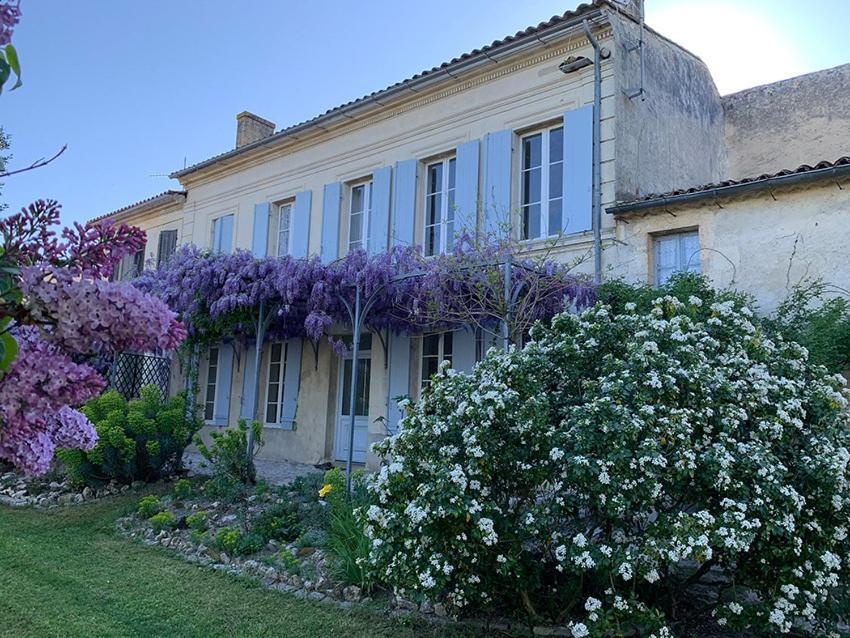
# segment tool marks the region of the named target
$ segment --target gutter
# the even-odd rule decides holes
[[[455,74],[470,71],[482,66],[500,62],[502,57],[506,57],[527,48],[547,44],[547,38],[552,39],[561,33],[579,25],[588,20],[594,21],[605,16],[603,9],[597,8],[565,20],[545,30],[535,32],[499,46],[495,49],[481,52],[447,66],[426,72],[420,77],[403,81],[396,85],[361,98],[305,122],[291,126],[258,141],[232,150],[184,169],[172,172],[168,177],[177,179],[250,151],[312,129],[325,127],[337,120],[350,121],[358,111],[368,112],[373,110],[375,103],[385,107],[385,100],[418,92],[432,84],[444,82],[448,77],[458,79]]]
[[[606,208],[608,214],[617,215],[691,203],[711,199],[720,199],[776,187],[791,186],[831,178],[836,180],[843,177],[850,177],[850,164],[845,164],[836,166],[802,172],[756,179],[752,181],[711,188],[704,190],[639,201],[623,203]]]

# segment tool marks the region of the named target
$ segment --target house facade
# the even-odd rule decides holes
[[[149,233],[145,259],[164,259],[176,245],[189,243],[216,251],[251,250],[257,255],[319,256],[329,262],[358,247],[375,254],[397,245],[417,245],[428,255],[449,249],[457,232],[508,231],[527,254],[546,252],[590,275],[659,283],[678,269],[703,271],[718,283],[750,291],[769,311],[802,276],[819,276],[850,289],[850,273],[844,256],[850,235],[848,163],[838,159],[850,146],[848,73],[846,67],[721,98],[702,60],[640,23],[637,6],[598,0],[304,122],[275,132],[275,124],[247,112],[237,115],[236,148],[174,173],[183,190],[164,193],[106,216],[139,226]],[[266,425],[263,456],[307,463],[343,461],[347,456],[350,392],[355,392],[355,461],[373,463],[367,447],[394,429],[399,415],[390,398],[404,393],[415,397],[442,358],[458,369],[470,369],[482,350],[471,331],[460,330],[443,334],[366,336],[358,362],[336,355],[325,341],[314,348],[298,339],[264,345],[259,378],[254,378],[254,352],[235,343],[222,343],[201,354],[198,397],[209,429],[235,423],[239,417],[258,418]],[[593,179],[598,170],[600,214],[594,214]],[[346,382],[355,364],[362,382],[352,390]],[[138,258],[121,265],[119,277],[138,268]],[[259,388],[260,414],[253,414],[252,388]],[[815,122],[804,116],[814,100],[820,110]],[[792,179],[778,171],[806,164]],[[805,123],[809,143],[793,134]],[[594,121],[598,71],[599,122]],[[600,48],[598,69],[594,68],[595,44]],[[787,122],[777,112],[785,99]],[[175,367],[172,388],[182,383]]]

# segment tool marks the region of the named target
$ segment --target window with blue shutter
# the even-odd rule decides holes
[[[391,178],[392,168],[384,167],[373,172],[372,187],[372,195],[371,218],[368,225],[370,229],[368,245],[368,251],[370,255],[375,255],[386,251],[388,246],[391,197]]]
[[[229,420],[230,398],[232,377],[233,347],[229,344],[222,344],[210,347],[208,355],[207,375],[205,389],[204,417],[207,422],[213,425],[227,426]]]
[[[339,182],[324,185],[323,198],[321,240],[321,258],[323,263],[328,263],[337,259],[339,254],[340,210],[342,190],[342,184]]]
[[[397,397],[405,397],[409,395],[410,377],[410,357],[411,345],[409,335],[391,333],[389,338],[388,401],[387,430],[394,435],[398,430],[398,424],[403,414],[397,403]]]
[[[262,258],[268,254],[267,249],[271,208],[270,203],[258,203],[254,207],[252,234],[252,252],[255,257]]]
[[[520,238],[526,240],[555,236],[562,234],[563,182],[564,173],[563,164],[563,127],[559,126],[524,136],[521,141],[521,173]]]
[[[228,253],[232,252],[233,248],[234,216],[232,213],[213,220],[211,231],[211,248],[213,252]]]
[[[413,246],[415,240],[414,236],[415,222],[417,166],[417,160],[405,160],[396,163],[395,175],[393,187],[392,228],[392,235],[391,242],[392,246]]]
[[[426,170],[424,213],[424,232],[423,241],[424,255],[429,256],[449,252],[454,248],[456,206],[455,202],[456,184],[456,158],[452,157],[428,164]]]
[[[482,230],[486,233],[492,235],[501,235],[506,228],[511,222],[511,166],[513,133],[510,129],[487,134],[484,143],[484,174],[482,200],[483,213]]]
[[[474,236],[477,230],[477,220],[479,205],[479,166],[480,144],[478,140],[473,140],[456,147],[456,161],[454,231],[456,235],[463,233]]]
[[[563,135],[563,213],[562,220],[564,233],[584,232],[592,229],[592,178],[593,156],[593,106],[591,105],[568,111],[564,114]]]
[[[373,182],[370,180],[350,186],[347,219],[347,252],[366,249],[369,243],[372,201]]]
[[[309,189],[296,194],[295,200],[290,212],[289,246],[291,255],[296,258],[304,258],[308,256],[309,250],[309,239],[311,218],[312,200],[312,193]]]

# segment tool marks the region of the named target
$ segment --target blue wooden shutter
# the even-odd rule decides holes
[[[484,143],[484,191],[482,195],[483,212],[482,229],[486,234],[501,235],[505,225],[512,223],[511,202],[511,166],[513,133],[510,129],[487,134]]]
[[[234,215],[230,214],[220,218],[220,236],[218,250],[219,252],[228,253],[234,252],[233,250]]]
[[[480,145],[478,140],[473,140],[457,147],[456,154],[456,178],[454,227],[456,234],[465,232],[473,237],[477,230],[477,216],[479,201],[479,163]]]
[[[396,163],[395,178],[393,192],[393,207],[392,246],[414,246],[415,213],[416,209],[416,194],[417,160],[405,160]]]
[[[452,339],[453,355],[453,366],[455,370],[466,372],[471,371],[476,361],[476,343],[474,330],[465,328],[454,330]]]
[[[592,230],[592,177],[593,155],[593,106],[589,105],[564,113],[563,141],[564,150],[563,173],[563,232],[570,233]]]
[[[295,421],[300,383],[302,348],[302,341],[300,337],[287,339],[284,384],[280,420],[281,427],[285,430],[295,430]]]
[[[249,344],[246,349],[243,364],[243,374],[242,393],[240,409],[240,417],[248,420],[252,420],[257,417],[254,413],[253,391],[256,384],[255,373],[255,369],[256,353],[254,344]]]
[[[388,398],[387,427],[390,434],[395,434],[398,430],[398,424],[403,415],[397,404],[396,397],[409,396],[410,374],[410,336],[406,334],[399,334],[391,333],[389,341]]]
[[[372,256],[386,251],[388,242],[390,214],[391,178],[392,168],[384,167],[377,170],[373,173],[372,200],[372,207],[369,228],[368,253]]]
[[[259,203],[254,206],[254,213],[252,235],[252,252],[255,257],[260,258],[267,256],[270,209],[270,203]]]
[[[324,185],[321,239],[321,258],[323,263],[329,263],[339,257],[340,215],[340,209],[342,190],[342,184],[339,182]]]
[[[232,378],[233,348],[232,344],[222,344],[218,346],[217,376],[216,378],[215,393],[213,415],[213,424],[224,426],[228,425],[229,418]]]
[[[309,248],[309,239],[312,203],[312,193],[309,189],[296,194],[295,200],[290,221],[291,244],[292,248],[292,256],[296,258],[304,258],[308,256]]]

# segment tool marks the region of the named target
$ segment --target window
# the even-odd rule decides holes
[[[216,252],[230,253],[232,249],[234,214],[229,214],[213,220],[211,231],[211,249]]]
[[[348,251],[352,251],[367,248],[369,233],[369,220],[371,209],[372,181],[351,186],[349,208],[349,220]]]
[[[368,416],[370,395],[371,363],[370,353],[372,342],[372,335],[364,332],[361,336],[358,352],[357,384],[355,396],[355,416]],[[353,342],[351,335],[342,339],[350,353],[343,361],[341,372],[343,376],[342,381],[341,416],[350,416],[351,380],[353,360],[351,359]]]
[[[269,369],[267,387],[265,421],[267,425],[278,425],[281,417],[281,406],[283,399],[286,365],[286,343],[272,343],[269,358]]]
[[[204,419],[208,421],[214,420],[215,408],[216,388],[218,372],[218,362],[219,350],[216,346],[209,350],[207,374]]]
[[[425,202],[425,226],[424,239],[425,255],[429,256],[452,251],[455,231],[454,226],[455,202],[456,159],[450,158],[431,164],[427,166]]]
[[[289,202],[274,206],[270,214],[268,254],[278,256],[278,257],[291,254],[291,223],[293,204]]]
[[[159,235],[159,242],[157,256],[157,267],[166,262],[176,252],[177,238],[177,230],[162,230]]]
[[[444,332],[423,335],[422,340],[421,375],[421,388],[424,389],[429,384],[432,377],[437,371],[440,363],[445,360],[452,364],[453,336],[453,332]]]
[[[124,256],[115,266],[110,278],[111,281],[130,281],[140,274],[144,269],[144,261],[145,249],[143,248],[133,254]]]
[[[662,285],[674,274],[678,272],[700,272],[700,248],[698,231],[693,231],[655,236],[653,240],[654,248],[654,285]]]
[[[563,127],[554,128],[522,138],[522,161],[521,184],[522,193],[521,208],[521,239],[528,240],[558,235],[562,231],[563,160]]]

